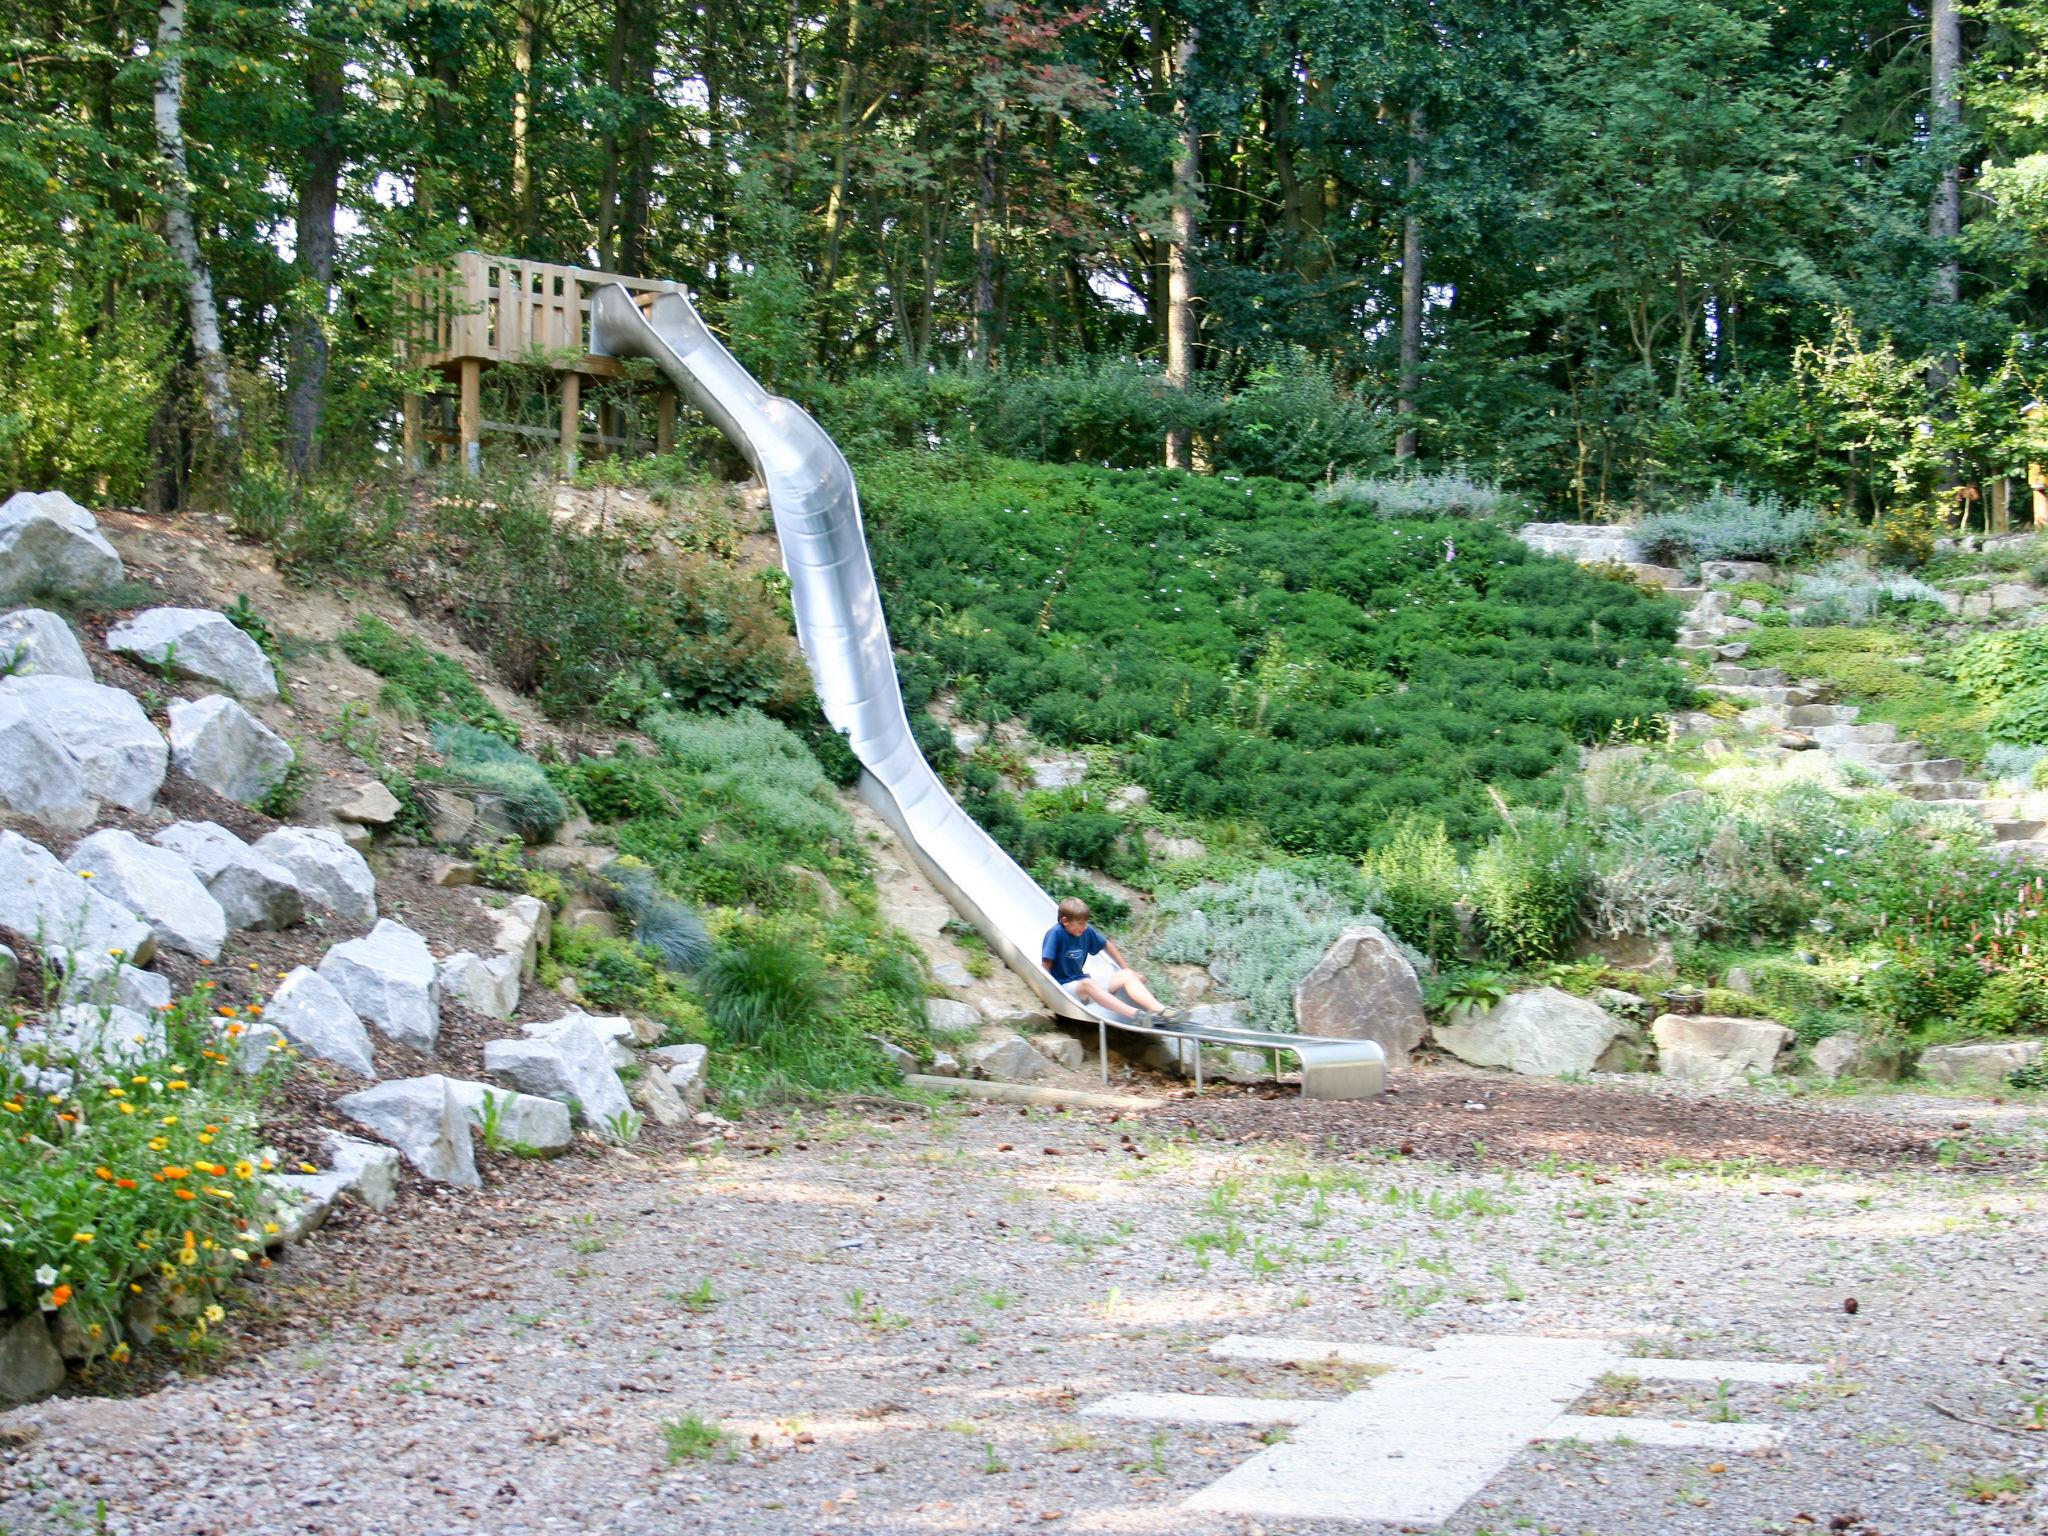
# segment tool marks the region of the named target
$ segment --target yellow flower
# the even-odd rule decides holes
[[[240,1179],[247,1180],[254,1178],[255,1170],[253,1165],[246,1160],[240,1160],[234,1167],[235,1176]]]
[[[88,1231],[74,1233],[72,1240],[77,1243],[88,1244],[95,1240],[95,1233]]]
[[[201,1145],[209,1145],[214,1139],[213,1135],[206,1133],[200,1133],[197,1139]]]
[[[168,1146],[168,1139],[160,1136],[151,1139],[147,1145],[149,1149],[155,1152],[161,1152],[166,1150]]]
[[[24,1106],[18,1102],[8,1101],[0,1106],[9,1112],[19,1114],[24,1113]]]
[[[174,1079],[166,1082],[166,1089],[172,1091],[181,1091],[187,1089],[189,1085],[185,1079]]]
[[[278,1235],[281,1231],[280,1225],[273,1221],[266,1221],[263,1228],[266,1235]]]
[[[297,1165],[301,1172],[308,1174],[314,1174],[319,1171],[316,1166],[308,1162],[302,1161]]]
[[[131,1353],[130,1345],[125,1341],[116,1344],[110,1354],[111,1360],[117,1364],[125,1363],[130,1357]]]
[[[119,1101],[116,1106],[120,1112],[125,1115],[131,1115],[136,1113],[134,1106],[126,1101]]]
[[[224,1308],[216,1302],[207,1306],[203,1314],[206,1320],[211,1323],[217,1323],[223,1320],[225,1315]]]
[[[75,872],[78,878],[85,880],[90,880],[96,877],[94,872],[89,870]],[[109,951],[110,954],[118,954],[118,951]]]
[[[111,1086],[106,1091],[108,1096],[114,1098],[121,1098],[126,1096],[126,1090],[118,1086]]]

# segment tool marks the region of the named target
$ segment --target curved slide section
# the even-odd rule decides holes
[[[845,734],[863,769],[861,793],[896,830],[936,886],[1056,1015],[1155,1036],[1293,1053],[1302,1061],[1305,1096],[1350,1099],[1376,1096],[1384,1086],[1384,1056],[1376,1043],[1232,1029],[1148,1029],[1095,1013],[1060,991],[1038,962],[1039,943],[1055,920],[1056,904],[952,798],[915,744],[903,703],[851,470],[826,432],[793,401],[769,394],[735,359],[680,292],[636,298],[615,283],[595,291],[592,304],[590,350],[599,355],[648,357],[739,448],[766,487],[792,592],[797,634],[828,721]]]

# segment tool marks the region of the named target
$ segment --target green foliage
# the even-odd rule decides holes
[[[611,861],[596,873],[595,881],[612,906],[632,921],[635,941],[659,954],[666,968],[684,975],[698,969],[710,958],[712,943],[707,927],[691,908],[661,891],[651,868],[629,857]]]
[[[1991,707],[1944,677],[1938,664],[1907,665],[1899,659],[1927,649],[1919,637],[1876,626],[1827,626],[1815,628],[1761,629],[1744,633],[1751,646],[1748,665],[1781,667],[1795,677],[1813,677],[1830,683],[1838,700],[1864,706],[1863,721],[1898,725],[1903,736],[1923,742],[1940,754],[1980,759],[1986,749]]]
[[[1510,830],[1498,834],[1472,858],[1470,873],[1471,892],[1483,943],[1489,955],[1503,963],[1529,965],[1557,959],[1580,927],[1581,911],[1591,880],[1590,852],[1583,838],[1560,818],[1526,813]]]
[[[566,973],[576,978],[579,997],[600,1007],[627,1011],[656,1021],[664,1027],[663,1043],[710,1043],[714,1040],[700,1003],[666,964],[662,953],[630,939],[610,937],[586,927],[568,928],[558,925],[552,931],[547,956],[541,967],[541,980],[549,985]]]
[[[1496,483],[1473,479],[1461,470],[1368,478],[1342,477],[1318,494],[1320,499],[1334,506],[1359,507],[1388,518],[1524,520],[1534,511],[1525,499],[1502,490]]]
[[[1258,366],[1225,402],[1215,460],[1217,469],[1308,482],[1360,465],[1382,462],[1389,457],[1396,429],[1390,414],[1373,410],[1340,383],[1330,365],[1303,349],[1294,349],[1281,359]]]
[[[1163,810],[1251,821],[1283,850],[1362,854],[1391,817],[1415,809],[1441,819],[1458,843],[1491,830],[1486,784],[1525,799],[1551,800],[1575,746],[1681,705],[1689,686],[1662,663],[1676,619],[1668,604],[1531,551],[1489,525],[1463,521],[1407,522],[1319,504],[1304,491],[1277,483],[912,456],[889,459],[863,475],[877,565],[885,584],[913,709],[942,680],[971,680],[976,718],[1019,716],[1052,742],[1136,744],[1129,769]],[[962,774],[963,798],[1006,847],[1027,834],[993,790]]]
[[[1638,544],[1651,559],[1677,564],[1707,560],[1789,561],[1804,557],[1817,548],[1826,534],[1821,514],[1811,507],[1787,504],[1774,494],[1755,495],[1737,490],[1717,489],[1682,510],[1657,514],[1642,520],[1634,530]]]
[[[534,896],[552,907],[560,905],[567,895],[567,888],[560,876],[529,863],[524,843],[519,838],[509,838],[493,844],[473,844],[469,851],[471,860],[476,866],[478,883],[488,887]]]
[[[254,607],[246,593],[238,593],[234,602],[222,608],[221,613],[234,625],[255,640],[268,657],[275,661],[281,657],[279,638],[271,625]]]
[[[1264,867],[1228,883],[1199,885],[1159,903],[1152,951],[1161,961],[1207,965],[1231,995],[1245,999],[1247,1020],[1260,1027],[1285,1030],[1293,1026],[1293,989],[1314,967],[1328,947],[1347,927],[1380,923],[1368,906],[1362,883],[1332,870],[1315,875],[1279,867]]]
[[[2024,746],[2048,742],[2048,632],[2029,628],[1982,635],[1965,643],[1953,656],[1950,667],[1958,683],[1973,696],[1992,706],[1986,728],[1989,735],[2001,742]]]
[[[67,1310],[85,1331],[112,1348],[133,1284],[171,1303],[171,1337],[196,1345],[220,1315],[216,1299],[263,1247],[261,1110],[281,1068],[246,1076],[236,1064],[242,1025],[213,1006],[214,990],[207,982],[158,1017],[163,1033],[140,1046],[100,1038],[110,1027],[94,1019],[67,1030],[24,1029],[22,1017],[0,1005],[0,1105],[8,1134],[0,1138],[0,1317]]]
[[[1457,957],[1460,938],[1456,906],[1462,893],[1463,875],[1457,855],[1440,822],[1412,816],[1399,821],[1383,842],[1363,859],[1364,874],[1377,885],[1376,905],[1399,937],[1441,964]]]
[[[786,928],[749,925],[713,956],[698,978],[707,1018],[730,1042],[777,1056],[801,1056],[814,1051],[834,1030],[836,1006],[844,995],[819,954],[795,938]]]
[[[517,743],[518,729],[492,704],[459,662],[399,633],[385,620],[373,614],[360,614],[354,627],[340,637],[339,646],[349,659],[388,680],[379,701],[395,706],[404,714],[427,722],[460,724],[493,734],[508,742]]]
[[[528,842],[540,842],[549,839],[567,818],[570,807],[538,761],[497,734],[468,725],[441,722],[431,732],[435,748],[445,763],[421,769],[420,780],[460,791],[494,813]]]

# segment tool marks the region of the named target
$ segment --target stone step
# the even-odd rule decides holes
[[[1718,664],[1709,669],[1714,681],[1724,684],[1769,687],[1785,687],[1792,681],[1783,669],[1765,667],[1751,668],[1733,664]]]
[[[1734,642],[1722,645],[1718,649],[1718,657],[1724,661],[1738,661],[1748,657],[1752,646],[1745,642]]]
[[[1951,783],[1960,781],[1967,767],[1965,760],[1958,758],[1922,758],[1902,765],[1905,781],[1918,784]]]
[[[1898,727],[1888,723],[1855,724],[1851,723],[1816,723],[1805,727],[1822,745],[1830,747],[1842,746],[1889,744],[1899,742]],[[1830,708],[1830,706],[1813,706],[1812,709]],[[1855,707],[1846,706],[1853,712]]]
[[[1737,685],[1708,684],[1701,687],[1701,692],[1724,697],[1738,703],[1762,705],[1803,705],[1816,702],[1816,691],[1806,687],[1772,687]]]
[[[1923,760],[1924,748],[1913,742],[1872,743],[1822,744],[1832,756],[1903,774]]]
[[[1944,802],[1973,800],[1981,797],[1985,787],[1981,781],[1958,780],[1945,782],[1905,782],[1897,786],[1900,792],[1910,798],[1925,802]]]
[[[1796,712],[1796,708],[1782,705],[1759,705],[1742,711],[1737,720],[1738,724],[1749,729],[1786,729],[1789,724],[1787,717]]]
[[[1703,587],[1688,587],[1665,585],[1664,594],[1679,601],[1688,607],[1692,606],[1707,589]]]
[[[2009,821],[2048,820],[2048,793],[2034,792],[2018,795],[2000,795],[1969,802],[1968,808],[1988,821]]]
[[[1860,714],[1860,706],[1829,704],[1812,704],[1793,708],[1789,711],[1786,723],[1802,729],[1851,725]]]
[[[2048,820],[1995,820],[1990,823],[1993,838],[2000,843],[2019,841],[2033,841],[2041,838],[2044,832],[2048,832]]]

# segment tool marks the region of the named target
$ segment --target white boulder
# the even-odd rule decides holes
[[[86,784],[83,771],[61,739],[18,697],[0,696],[0,809],[38,820],[63,831],[83,830],[97,819],[99,805]]]
[[[393,919],[381,919],[365,937],[336,944],[321,961],[317,974],[329,981],[354,1010],[395,1042],[430,1054],[436,1046],[440,1027],[438,970],[424,938]]]
[[[1085,1052],[1081,1042],[1064,1032],[1047,1031],[1026,1036],[1028,1043],[1050,1062],[1072,1069],[1080,1069],[1085,1059]]]
[[[1551,1077],[1592,1072],[1608,1046],[1627,1026],[1596,1005],[1556,988],[1545,987],[1514,993],[1489,1009],[1458,1008],[1434,1031],[1436,1044],[1461,1060],[1479,1066],[1507,1068],[1519,1074]]]
[[[392,1148],[330,1130],[322,1133],[332,1171],[344,1178],[346,1190],[370,1209],[380,1211],[389,1208],[397,1198],[401,1156]]]
[[[134,1062],[162,1054],[167,1047],[161,1016],[148,1016],[124,1007],[81,1004],[68,1004],[57,1009],[55,1026],[49,1034],[52,1045],[77,1057],[103,1064]]]
[[[377,915],[375,879],[365,859],[328,828],[282,827],[260,838],[252,847],[253,853],[282,867],[298,885],[308,906],[326,910],[349,923],[373,921]]]
[[[150,1016],[172,1003],[172,986],[168,977],[137,968],[100,951],[61,952],[52,958],[59,975],[58,1001],[103,1006],[116,1005]]]
[[[285,777],[296,757],[291,745],[231,699],[218,693],[195,701],[175,700],[168,706],[170,748],[173,765],[188,777],[231,800],[250,806],[259,802]]]
[[[478,1188],[482,1183],[475,1166],[469,1118],[457,1100],[446,1077],[434,1074],[384,1082],[336,1100],[335,1108],[395,1147],[408,1163],[431,1181]]]
[[[516,1089],[569,1104],[582,1124],[602,1127],[633,1108],[614,1067],[606,1041],[580,1021],[566,1020],[549,1037],[490,1041],[485,1044],[485,1069]]]
[[[686,1107],[694,1111],[701,1108],[705,1096],[708,1049],[699,1043],[654,1048],[649,1054],[655,1059]]]
[[[475,1127],[483,1128],[488,1112],[497,1116],[497,1137],[507,1145],[549,1154],[566,1150],[573,1141],[572,1121],[567,1105],[552,1098],[518,1092],[513,1089],[478,1082],[449,1079],[449,1088]]]
[[[226,689],[241,698],[260,701],[277,698],[279,691],[273,666],[257,642],[218,611],[209,609],[165,607],[142,611],[108,631],[106,642],[110,649],[167,670],[175,675]]]
[[[439,969],[443,1001],[453,1001],[486,1017],[501,1020],[509,1018],[518,1010],[521,992],[519,956],[512,954],[500,954],[487,959],[473,952],[462,951],[444,958]]]
[[[961,1056],[971,1075],[999,1082],[1028,1083],[1043,1077],[1047,1070],[1047,1059],[1034,1049],[1027,1038],[1014,1032],[1007,1032],[992,1039],[970,1045]]]
[[[624,1016],[593,1016],[579,1010],[573,1010],[557,1019],[527,1023],[521,1026],[523,1033],[532,1038],[551,1039],[563,1029],[587,1029],[603,1044],[609,1061],[616,1070],[632,1067],[636,1060],[633,1049],[635,1033],[632,1021]]]
[[[689,1112],[667,1075],[659,1069],[651,1068],[643,1071],[631,1081],[628,1091],[631,1102],[654,1124],[665,1127],[674,1127],[687,1122]]]
[[[0,830],[0,930],[37,945],[46,956],[64,952],[77,952],[146,964],[158,943],[154,931],[137,917],[65,868],[48,850],[14,832]]]
[[[88,658],[67,621],[55,612],[24,607],[0,615],[0,670],[17,677],[34,676],[67,677],[86,682],[94,681]]]
[[[98,531],[93,519],[62,493],[18,493],[0,507],[0,602],[15,602],[43,590],[92,591],[110,586],[122,579],[125,571],[119,555]]]
[[[391,790],[381,782],[370,780],[358,785],[347,793],[347,797],[335,807],[333,814],[340,821],[372,828],[382,828],[391,825],[402,813],[403,807]]]
[[[2010,1072],[2039,1061],[2048,1043],[2034,1039],[2012,1039],[1930,1047],[1921,1053],[1916,1064],[1919,1075],[1932,1081],[1955,1085],[1999,1086]]]
[[[551,928],[551,911],[545,903],[530,895],[515,897],[505,906],[499,918],[493,947],[499,952],[516,955],[519,960],[521,980],[530,981],[534,978],[539,950],[547,944]]]
[[[144,842],[129,831],[107,828],[77,842],[66,861],[66,868],[82,879],[92,879],[95,889],[144,920],[164,946],[209,960],[217,958],[228,934],[225,914],[180,855]]]
[[[953,999],[941,998],[927,998],[923,1005],[927,1026],[934,1033],[977,1029],[981,1022],[980,1012],[973,1005]]]
[[[376,1078],[372,1039],[355,1009],[337,986],[320,973],[301,965],[288,974],[264,1005],[261,1019],[278,1030],[304,1054],[335,1063],[360,1076]]]
[[[266,1246],[276,1247],[299,1242],[323,1225],[342,1195],[348,1190],[348,1175],[335,1171],[312,1174],[272,1173],[263,1176],[263,1185],[268,1198],[271,1220],[280,1230],[266,1239]]]
[[[1722,1089],[1739,1084],[1747,1075],[1771,1073],[1779,1055],[1794,1039],[1791,1030],[1767,1020],[1720,1016],[1664,1014],[1654,1021],[1650,1030],[1658,1049],[1658,1069],[1661,1074]]]
[[[281,864],[262,855],[229,830],[213,822],[181,821],[154,833],[151,841],[183,858],[221,907],[231,928],[246,930],[271,930],[286,928],[304,919],[305,897],[295,876]]]
[[[75,761],[89,793],[135,812],[150,809],[164,780],[170,752],[163,738],[134,697],[120,689],[57,674],[0,679],[0,698],[16,699],[60,741]]]

